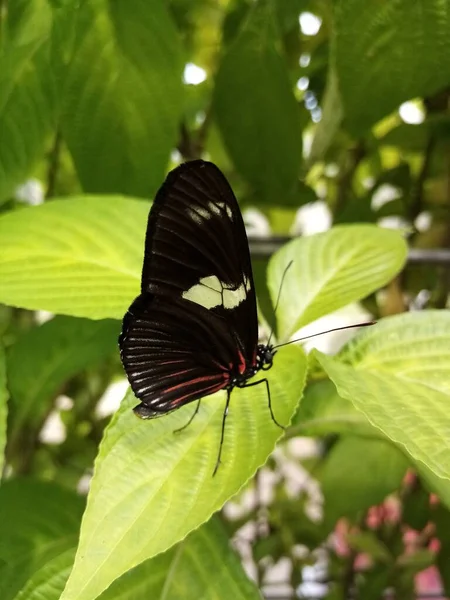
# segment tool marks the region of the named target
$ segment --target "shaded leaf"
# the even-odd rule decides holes
[[[59,600],[60,596],[62,592],[73,565],[76,547],[75,544],[71,548],[56,555],[45,563],[33,573],[26,584],[16,596],[14,600]]]
[[[323,101],[322,114],[322,118],[316,126],[309,156],[308,157],[308,165],[311,166],[316,162],[324,159],[338,132],[342,122],[343,114],[342,102],[340,97],[337,78],[335,70],[330,68],[328,75],[327,84]]]
[[[390,562],[391,556],[389,550],[383,542],[379,540],[374,532],[368,531],[362,531],[364,532],[352,533],[347,534],[346,539],[352,549],[358,552],[366,553],[376,560],[388,563]]]
[[[334,385],[329,379],[308,383],[304,396],[290,428],[290,434],[313,436],[318,436],[336,433],[351,433],[355,435],[380,436],[379,431],[371,425],[366,416],[348,400],[339,396]]]
[[[376,0],[340,0],[335,3],[334,40],[331,60],[336,66],[346,123],[354,134],[358,135],[408,99],[430,95],[450,85],[450,14],[447,3],[440,0],[417,0],[412,3],[408,0],[393,0],[387,3]]]
[[[55,127],[57,114],[57,103],[50,58],[50,39],[52,27],[52,15],[47,0],[15,0],[8,8],[2,33],[0,53],[0,202],[8,197],[17,185],[23,181],[43,152],[48,137]]]
[[[223,58],[217,76],[214,97],[214,109],[216,118],[229,153],[238,169],[252,186],[259,201],[280,204],[286,203],[297,192],[298,176],[302,155],[302,143],[300,119],[300,109],[296,102],[289,79],[287,68],[275,47],[274,17],[269,3],[259,3],[253,7],[240,33]]]
[[[84,190],[91,192],[108,192],[151,197],[159,185],[164,175],[170,152],[176,143],[182,106],[182,66],[180,41],[165,5],[161,0],[149,3],[144,0],[86,0],[79,5],[76,16],[77,29],[72,51],[73,55],[66,81],[62,122],[62,130]]]
[[[325,501],[325,521],[334,523],[343,516],[354,519],[372,506],[380,503],[391,493],[399,488],[409,463],[402,453],[392,444],[387,441],[348,435],[341,438],[332,447],[321,470],[319,478]]]
[[[76,542],[84,501],[81,497],[52,483],[47,483],[24,479],[8,481],[0,487],[0,513],[2,517],[0,521],[0,597],[4,600],[12,600],[38,571],[74,546]]]
[[[120,322],[111,320],[95,321],[58,316],[48,322],[23,334],[9,350],[7,356],[8,384],[11,397],[10,406],[10,444],[14,444],[15,437],[26,430],[28,436],[30,428],[40,429],[43,420],[52,406],[52,401],[65,382],[83,369],[94,366],[117,350],[117,341],[120,330]]]
[[[8,406],[7,407],[8,396],[6,374],[5,356],[3,347],[0,343],[0,473],[3,473],[4,459],[4,451],[6,444],[6,429]]]

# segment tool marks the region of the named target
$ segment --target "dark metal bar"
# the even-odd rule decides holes
[[[415,248],[409,250],[408,257],[408,263],[412,265],[428,265],[443,266],[450,269],[450,249],[443,248],[431,249],[421,249]],[[294,238],[287,236],[274,236],[266,238],[250,237],[249,240],[250,250],[253,258],[267,258],[286,243]]]

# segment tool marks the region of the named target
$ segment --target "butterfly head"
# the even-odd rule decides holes
[[[276,350],[274,350],[273,346],[269,344],[270,345],[259,344],[257,349],[256,364],[257,370],[267,370],[272,367],[274,355],[276,354]]]

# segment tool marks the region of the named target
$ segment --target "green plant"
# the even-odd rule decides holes
[[[256,598],[269,593],[270,567],[283,558],[290,565],[286,579],[293,596],[318,552],[326,556],[326,598],[378,598],[390,587],[401,600],[415,597],[418,573],[433,568],[450,594],[449,477],[450,318],[448,311],[448,270],[408,264],[408,248],[448,248],[450,199],[448,133],[450,2],[439,0],[361,0],[217,1],[0,0],[0,463],[3,473],[0,491],[0,599],[116,600],[120,598]],[[128,392],[111,421],[98,413],[99,399],[122,374],[117,345],[121,317],[138,292],[148,205],[171,163],[207,155],[225,171],[244,209],[256,206],[273,233],[289,234],[300,208],[319,199],[325,202],[334,226],[328,232],[293,239],[271,257],[253,260],[260,312],[266,333],[273,322],[279,343],[319,319],[357,302],[379,322],[357,333],[335,356],[293,345],[280,349],[268,374],[276,417],[289,425],[284,436],[271,422],[264,388],[237,389],[233,392],[221,466],[213,479],[224,399],[223,392],[205,399],[194,423],[180,435],[172,434],[190,415],[192,406],[151,422],[139,421],[131,411],[137,400]],[[247,577],[238,554],[229,546],[245,525],[253,532],[245,554],[256,572],[256,584]],[[40,180],[44,198],[40,206],[24,206],[16,187],[31,176]],[[399,118],[398,104],[415,98],[424,122],[413,126]],[[322,24],[315,36],[300,30],[299,15],[312,11]],[[201,66],[205,80],[196,85],[181,81],[186,62]],[[56,418],[65,434],[56,443],[46,440],[42,428]],[[298,458],[295,450],[304,437],[314,440],[314,454]],[[401,221],[400,232],[383,229],[375,224],[387,216]],[[292,259],[275,315],[273,309],[285,268]],[[87,500],[85,483],[94,469]],[[267,481],[271,481],[269,499],[263,499]],[[38,310],[53,313],[46,323]]]

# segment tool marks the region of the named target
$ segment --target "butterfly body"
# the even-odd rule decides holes
[[[134,393],[142,401],[134,410],[140,417],[149,418],[160,416],[223,389],[228,392],[223,422],[221,444],[230,395],[233,388],[257,384],[267,380],[248,382],[258,371],[270,368],[275,351],[271,345],[258,344],[258,331],[256,299],[247,236],[238,203],[226,179],[213,163],[197,160],[180,165],[169,174],[159,191],[151,208],[148,220],[140,294],[131,305],[124,318],[119,342],[122,362]]]

